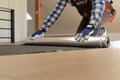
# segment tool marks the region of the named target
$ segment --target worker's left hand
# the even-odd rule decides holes
[[[92,25],[89,25],[89,26],[85,28],[82,32],[76,34],[75,39],[77,42],[83,42],[87,40],[88,40],[89,36],[94,33],[94,28],[92,27],[88,27]]]

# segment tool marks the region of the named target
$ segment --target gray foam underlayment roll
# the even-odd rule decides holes
[[[103,47],[108,47],[110,43],[109,37],[104,36],[98,37],[90,36],[92,37],[88,37],[90,38],[86,41],[84,42],[76,42],[74,39],[74,37],[47,37],[41,38],[37,40],[33,41],[27,41],[26,44],[36,44],[49,45],[53,45],[62,46],[60,45],[65,46],[79,46],[83,47],[81,46],[86,47],[100,47],[105,48]]]

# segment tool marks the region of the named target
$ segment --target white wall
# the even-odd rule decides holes
[[[25,39],[27,35],[27,23],[26,18],[27,4],[27,0],[0,0],[0,7],[6,7],[15,9],[15,42],[19,42]],[[3,25],[1,24],[0,24],[1,27]],[[0,41],[3,42],[7,42],[5,41]],[[5,33],[0,33],[3,34]]]
[[[35,0],[27,0],[27,11],[32,18],[32,19],[27,21],[27,36],[30,36],[35,30]]]

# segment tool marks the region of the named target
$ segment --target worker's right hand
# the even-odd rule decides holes
[[[44,37],[44,33],[45,35],[44,30],[41,29],[31,35],[29,39],[32,40],[33,40]]]

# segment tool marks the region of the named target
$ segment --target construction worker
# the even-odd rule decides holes
[[[41,29],[40,29],[36,32],[31,35],[30,40],[34,40],[38,38],[44,37],[45,32],[47,31],[58,18],[66,6],[68,2],[70,4],[77,9],[79,14],[83,17],[82,21],[81,21],[79,26],[76,32],[75,36],[75,40],[78,42],[83,42],[89,38],[90,35],[91,37],[91,35],[96,33],[96,30],[97,32],[99,28],[102,20],[102,19],[106,17],[103,17],[103,16],[105,12],[109,13],[111,15],[111,19],[114,14],[115,16],[115,10],[112,6],[111,4],[114,3],[110,0],[58,0],[58,1],[54,9],[53,9],[45,20],[43,24]]]

